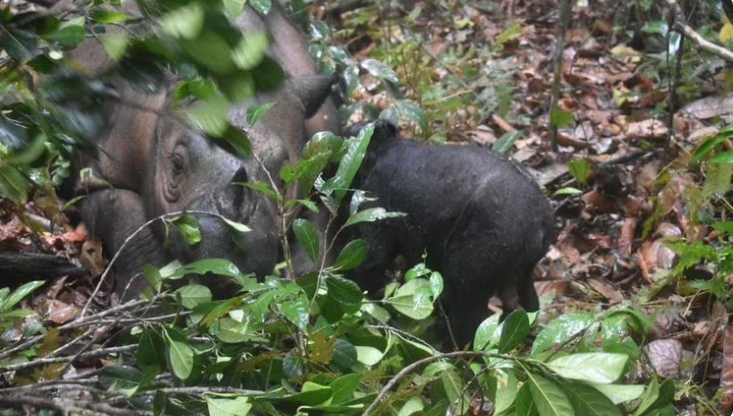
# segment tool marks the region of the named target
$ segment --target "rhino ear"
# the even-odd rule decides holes
[[[315,75],[311,76],[304,76],[294,77],[290,79],[290,86],[292,93],[303,103],[306,118],[311,118],[321,107],[328,97],[331,91],[331,87],[337,80],[337,76],[323,75]]]

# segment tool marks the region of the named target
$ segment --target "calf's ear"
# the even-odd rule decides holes
[[[331,88],[337,79],[337,77],[329,75],[315,75],[311,76],[302,76],[290,78],[289,87],[294,95],[300,100],[304,107],[305,111],[305,118],[311,118],[320,108],[326,100],[331,92]]]

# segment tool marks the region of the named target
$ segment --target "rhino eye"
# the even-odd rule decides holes
[[[183,173],[184,168],[184,164],[183,159],[180,155],[174,154],[172,158],[171,165],[172,163],[172,172],[174,176],[177,176]]]

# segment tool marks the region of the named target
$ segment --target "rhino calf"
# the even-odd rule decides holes
[[[426,249],[428,267],[442,272],[446,286],[441,301],[447,313],[453,334],[460,347],[470,343],[478,326],[488,314],[487,304],[490,297],[496,293],[503,302],[504,316],[520,305],[526,310],[535,311],[539,308],[538,297],[533,284],[532,271],[550,245],[554,219],[550,204],[534,180],[521,168],[486,149],[476,146],[439,146],[423,144],[398,138],[396,127],[388,121],[378,120],[375,126],[367,154],[352,186],[378,198],[371,205],[408,214],[402,217],[361,224],[353,229],[351,237],[363,238],[369,248],[364,264],[347,275],[364,289],[374,293],[384,285],[384,271],[392,260],[401,255],[409,267],[419,263]]]

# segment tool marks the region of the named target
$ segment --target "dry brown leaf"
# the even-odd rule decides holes
[[[623,294],[619,291],[612,285],[600,279],[592,278],[587,280],[588,284],[596,291],[604,297],[610,301],[610,303],[615,304],[619,303],[625,300]]]
[[[682,116],[695,118],[704,120],[723,115],[733,113],[733,94],[725,97],[713,96],[708,97],[694,101],[684,106],[679,112]]]
[[[716,395],[721,399],[720,406],[724,413],[730,413],[733,409],[733,325],[729,325],[724,329],[723,342],[723,367],[721,373],[720,382],[721,390],[723,390]]]
[[[65,303],[55,299],[49,299],[47,302],[47,309],[48,311],[47,320],[57,324],[63,324],[73,319],[79,315],[80,309],[73,305]]]
[[[626,137],[633,139],[651,139],[666,138],[669,132],[667,127],[664,122],[654,119],[648,119],[638,122],[630,123],[626,130]]]
[[[678,378],[680,375],[680,368],[683,358],[683,346],[680,341],[673,339],[661,339],[650,342],[645,348],[652,366],[658,374],[663,377]]]
[[[626,257],[630,256],[632,250],[634,237],[637,223],[638,222],[636,218],[627,217],[624,221],[618,239],[617,246],[621,254]]]

